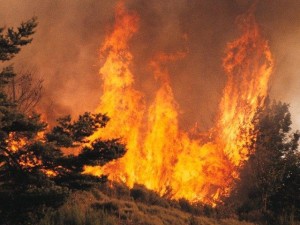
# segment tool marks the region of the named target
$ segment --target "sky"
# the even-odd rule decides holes
[[[173,53],[179,51],[186,51],[188,55],[184,59],[171,63],[168,67],[171,78],[171,82],[180,113],[180,124],[187,129],[191,127],[197,122],[202,129],[209,129],[215,120],[226,79],[222,66],[222,60],[227,43],[238,37],[239,31],[235,22],[237,16],[245,12],[253,2],[252,0],[168,0],[164,1],[156,0],[126,0],[128,10],[136,12],[139,17],[139,30],[133,37],[130,43],[130,50],[133,54],[132,70],[136,80],[136,87],[146,95],[146,101],[150,102],[157,87],[152,73],[149,69],[149,61],[159,52]],[[102,64],[99,58],[99,50],[106,36],[112,29],[114,22],[114,7],[117,0],[46,0],[42,1],[34,0],[0,0],[0,27],[18,26],[22,21],[26,21],[34,16],[38,18],[38,25],[32,44],[23,48],[21,52],[13,61],[16,71],[31,71],[35,79],[42,79],[44,88],[39,106],[39,110],[46,115],[47,120],[52,121],[59,116],[67,114],[77,115],[86,111],[94,111],[99,103],[101,95],[101,79],[98,72]],[[293,128],[300,129],[300,47],[300,0],[259,0],[257,6],[256,17],[264,36],[268,39],[275,62],[275,66],[270,83],[270,96],[275,99],[289,103],[293,122]]]

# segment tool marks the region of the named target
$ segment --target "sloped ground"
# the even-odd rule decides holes
[[[204,216],[194,216],[190,213],[185,211],[194,209],[187,202],[171,201],[161,198],[156,194],[141,187],[138,187],[131,190],[125,187],[120,186],[112,188],[107,187],[95,188],[90,191],[80,191],[73,193],[65,204],[55,211],[48,211],[45,218],[41,221],[40,225],[251,225],[251,223],[243,222],[233,219],[221,219],[211,218]],[[203,213],[209,214],[210,210],[206,209]],[[212,213],[210,216],[215,217]]]

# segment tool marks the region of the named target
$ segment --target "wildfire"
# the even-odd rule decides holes
[[[27,141],[25,138],[21,138],[17,137],[15,132],[11,132],[13,133],[10,133],[7,140],[6,141],[7,145],[8,144],[9,149],[11,149],[11,151],[15,152],[17,151],[26,145]]]
[[[5,142],[7,143],[7,147],[8,151],[15,152],[24,151],[29,144],[30,144],[30,140],[25,136],[23,135],[19,135],[15,132],[10,132]],[[38,158],[33,154],[29,152],[25,153],[27,154],[22,154],[16,161],[19,165],[20,168],[27,170],[31,170],[36,167],[41,166],[43,165],[42,160]],[[44,132],[43,131],[39,132],[38,131],[35,141],[44,141]],[[43,169],[40,170],[49,176],[55,176],[57,175],[54,171]]]
[[[181,52],[171,55],[160,53],[149,64],[153,71],[155,77],[160,83],[153,102],[149,107],[145,104],[142,93],[134,88],[134,76],[130,69],[133,58],[127,43],[138,30],[138,18],[136,14],[127,12],[122,1],[116,8],[116,20],[113,32],[106,39],[101,50],[101,57],[105,60],[100,72],[103,83],[103,94],[97,111],[106,113],[111,119],[106,128],[95,133],[90,139],[121,137],[128,150],[125,156],[102,167],[87,167],[85,172],[97,175],[103,174],[109,174],[109,179],[124,182],[130,187],[135,183],[143,184],[148,188],[156,191],[162,195],[167,195],[172,198],[185,198],[191,201],[200,201],[213,204],[219,199],[220,195],[225,194],[229,191],[233,177],[238,176],[238,168],[247,158],[247,150],[244,145],[250,141],[249,129],[252,128],[251,121],[260,102],[258,97],[266,96],[268,89],[268,83],[273,67],[273,62],[268,43],[261,35],[252,10],[239,18],[239,23],[243,29],[242,35],[234,41],[228,44],[223,64],[224,69],[227,76],[227,81],[222,98],[220,102],[218,119],[214,129],[208,132],[214,132],[213,137],[209,142],[190,138],[187,133],[178,128],[178,109],[169,80],[169,74],[165,64],[171,61],[178,60],[187,54]]]

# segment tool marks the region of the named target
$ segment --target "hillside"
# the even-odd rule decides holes
[[[130,190],[124,186],[115,184],[112,184],[94,188],[89,191],[78,191],[73,193],[64,204],[57,211],[48,211],[45,217],[39,225],[112,225],[119,224],[150,225],[251,225],[252,223],[243,222],[233,219],[218,219],[216,214],[212,208],[205,206],[193,206],[184,200],[176,201],[171,201],[164,198],[160,198],[157,194],[140,186],[137,186]]]

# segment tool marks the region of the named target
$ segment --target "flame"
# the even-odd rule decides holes
[[[132,187],[134,183],[142,184],[151,189],[175,199],[185,198],[191,201],[200,201],[214,205],[221,196],[229,192],[231,183],[234,177],[238,177],[238,169],[247,158],[248,151],[246,145],[252,137],[249,132],[256,108],[260,105],[259,97],[263,98],[268,92],[268,83],[273,67],[273,61],[268,42],[263,38],[255,21],[252,9],[238,19],[243,31],[241,36],[227,45],[226,55],[223,61],[224,70],[227,76],[227,82],[219,107],[220,111],[215,127],[206,135],[210,137],[206,141],[192,138],[178,127],[178,106],[174,98],[167,68],[167,64],[185,56],[186,52],[180,52],[173,54],[158,54],[149,64],[153,71],[155,78],[159,81],[160,86],[151,105],[147,107],[143,99],[143,94],[134,88],[134,76],[130,69],[133,60],[133,56],[129,49],[129,43],[132,37],[138,30],[138,15],[125,10],[124,2],[120,2],[116,8],[116,22],[112,33],[108,35],[101,49],[101,56],[104,61],[100,74],[103,81],[103,94],[97,112],[105,112],[111,119],[106,128],[96,133],[89,139],[121,137],[128,150],[124,157],[109,163],[103,167],[86,167],[85,173],[89,173],[94,175],[109,174],[109,179],[123,182]]]
[[[43,161],[33,154],[29,152],[25,152],[24,149],[31,144],[32,140],[25,136],[16,132],[10,132],[7,139],[5,141],[7,145],[7,149],[12,153],[16,153],[19,151],[23,151],[23,154],[19,154],[21,155],[16,160],[20,167],[21,168],[25,170],[29,170],[29,171],[39,166],[42,167],[43,165]],[[35,136],[34,141],[38,141],[45,142],[44,135],[44,131],[42,131],[37,133],[36,138]],[[58,174],[55,172],[50,170],[42,169],[40,170],[48,176],[55,176]]]
[[[247,150],[243,147],[250,139],[249,131],[252,126],[251,122],[257,108],[262,102],[257,98],[266,96],[268,89],[268,83],[273,67],[273,61],[268,42],[262,38],[258,25],[257,26],[252,10],[247,14],[238,18],[242,26],[244,33],[240,38],[227,45],[227,54],[223,61],[223,66],[227,75],[228,80],[220,106],[221,115],[219,124],[221,129],[221,134],[226,142],[225,152],[236,165],[247,158]],[[238,146],[239,151],[231,151]]]
[[[23,147],[27,144],[27,142],[26,138],[22,137],[18,137],[16,133],[17,132],[11,132],[10,134],[9,132],[8,139],[7,137],[6,141],[8,148],[9,149],[13,152],[15,152],[22,148]]]
[[[115,167],[124,169],[122,175],[118,175],[118,178],[132,185],[136,180],[136,173],[138,165],[131,159],[142,157],[139,148],[140,143],[139,136],[139,131],[141,128],[143,116],[145,108],[142,94],[133,88],[134,81],[134,77],[129,68],[131,62],[133,57],[128,48],[128,43],[131,38],[138,28],[138,16],[134,14],[127,15],[122,1],[116,8],[116,23],[112,34],[106,39],[100,53],[104,56],[107,53],[106,61],[100,71],[102,75],[103,85],[103,95],[101,99],[101,103],[97,110],[101,112],[106,112],[114,121],[108,124],[104,131],[99,130],[90,138],[92,140],[98,137],[105,138],[112,138],[121,137],[123,142],[126,143],[128,149],[130,149],[124,157],[116,165],[113,163],[109,164],[110,170],[118,170],[113,168]],[[115,175],[111,174],[111,177]]]

